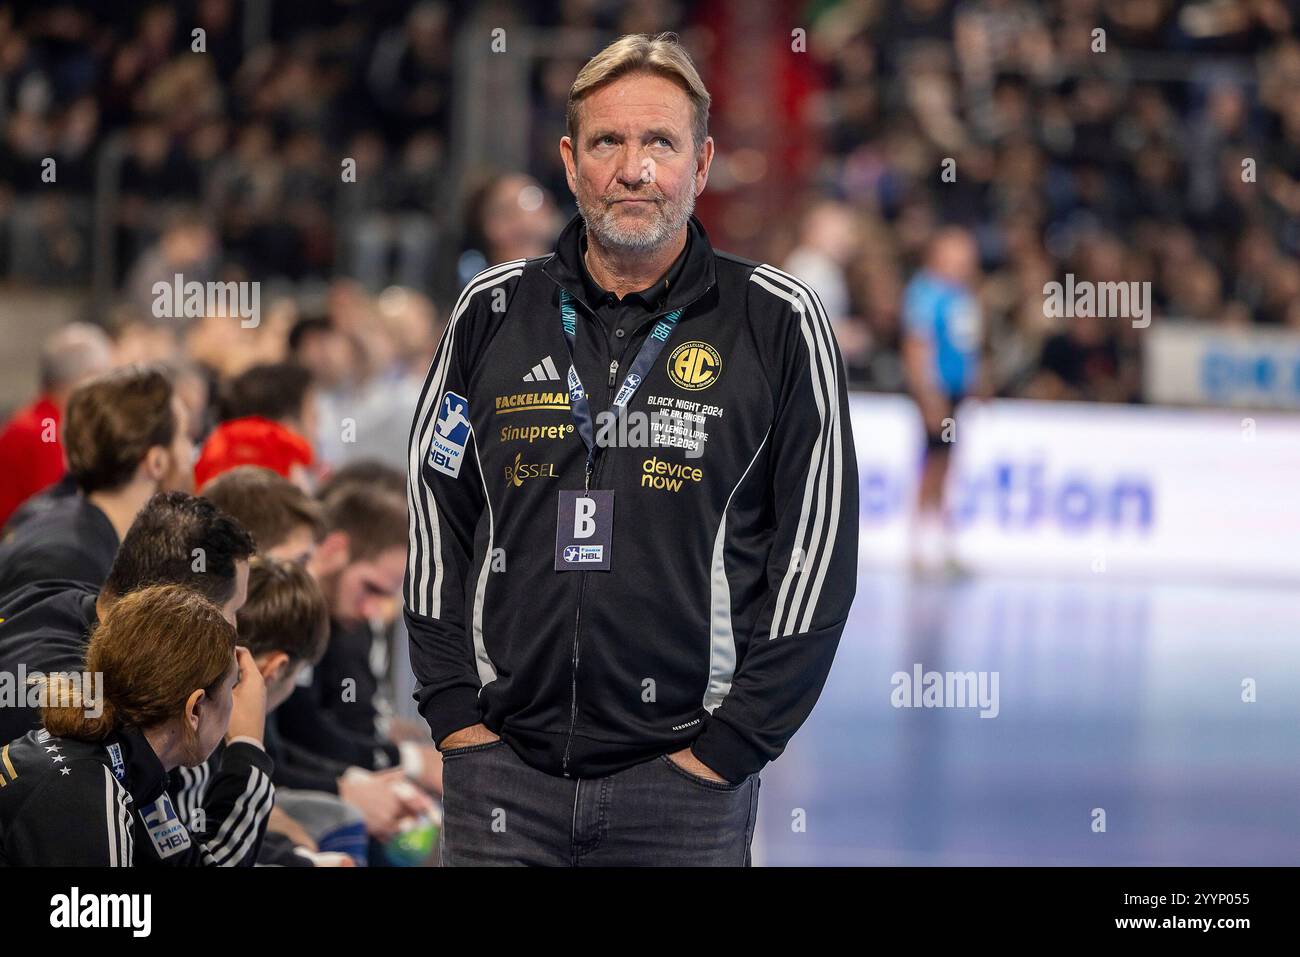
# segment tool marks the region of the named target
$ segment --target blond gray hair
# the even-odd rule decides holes
[[[662,76],[681,85],[691,102],[693,111],[692,133],[696,151],[702,148],[708,135],[708,119],[711,97],[699,75],[692,60],[674,32],[654,34],[632,34],[621,37],[606,47],[589,60],[578,74],[570,91],[566,111],[567,134],[576,143],[579,124],[579,107],[583,99],[599,88],[621,77],[635,73],[649,73]]]

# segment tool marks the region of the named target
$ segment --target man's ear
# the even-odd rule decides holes
[[[317,546],[309,563],[309,569],[313,575],[319,579],[336,574],[346,567],[350,558],[350,543],[347,533],[340,531],[329,532]]]
[[[561,158],[564,166],[567,183],[572,193],[577,195],[576,169],[577,155],[572,138],[566,135],[560,138],[559,149]]]
[[[151,482],[156,483],[160,481],[169,473],[171,465],[171,451],[163,446],[152,446],[148,451],[138,467],[137,474],[141,474]]]
[[[702,193],[707,182],[709,172],[714,155],[714,141],[711,136],[706,139],[697,156],[697,167],[695,175],[696,186],[695,191],[697,197]]]
[[[264,652],[255,657],[256,666],[264,681],[268,686],[282,679],[289,666],[290,658],[288,654],[282,651]]]

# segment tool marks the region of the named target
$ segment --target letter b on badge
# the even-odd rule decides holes
[[[613,499],[613,490],[560,490],[558,496],[556,545],[554,567],[556,571],[609,571],[611,566]]]
[[[595,516],[596,510],[596,504],[594,500],[588,497],[580,497],[575,500],[575,514],[573,526],[573,537],[579,539],[589,539],[595,534],[596,528]]]

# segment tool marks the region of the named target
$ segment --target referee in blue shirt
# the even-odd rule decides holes
[[[973,288],[979,274],[978,253],[974,239],[966,229],[950,227],[940,230],[931,241],[924,268],[913,277],[905,290],[903,308],[904,330],[903,358],[910,393],[917,403],[926,428],[927,448],[921,481],[914,544],[915,562],[924,569],[941,568],[949,560],[943,514],[943,491],[947,475],[949,446],[955,438],[955,409],[964,397],[978,390],[983,325],[980,304]]]

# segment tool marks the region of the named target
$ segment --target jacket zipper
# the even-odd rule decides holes
[[[577,706],[577,690],[576,681],[579,662],[580,632],[582,599],[585,588],[587,573],[581,571],[575,609],[575,622],[571,664],[571,692],[570,725],[562,761],[562,772],[564,777],[569,777],[568,770],[572,741],[576,728]],[[589,489],[592,476],[591,470],[587,470],[584,479],[584,489]]]
[[[579,572],[579,583],[576,601],[573,647],[571,662],[571,693],[570,724],[562,759],[562,776],[570,778],[569,768],[572,740],[576,730],[577,706],[577,674],[579,662],[581,607],[588,572]],[[635,333],[624,347],[619,359],[611,359],[607,384],[611,392],[615,385],[621,359],[625,354]],[[584,489],[589,491],[593,477],[597,482],[607,456],[602,454],[595,468],[595,475],[589,470],[584,473]],[[646,319],[637,327],[637,331],[674,310],[667,310]],[[709,292],[711,285],[694,299],[679,308],[684,311]],[[606,352],[611,352],[607,334],[605,340]],[[611,398],[607,393],[606,402]]]
[[[571,694],[570,727],[565,746],[562,762],[563,777],[570,777],[568,769],[572,740],[576,726],[577,691],[576,686],[577,671],[579,660],[579,646],[582,596],[585,588],[585,574],[580,572],[582,576],[579,581],[575,619],[575,624],[571,665]]]

